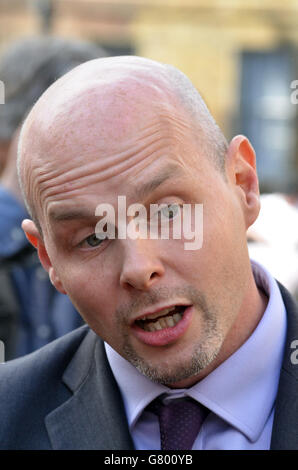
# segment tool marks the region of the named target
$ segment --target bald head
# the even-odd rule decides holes
[[[224,171],[224,157],[227,147],[227,142],[208,110],[200,95],[186,76],[174,67],[143,58],[128,56],[96,59],[80,65],[55,82],[41,97],[32,109],[23,126],[20,138],[18,157],[18,165],[20,181],[27,207],[34,221],[38,224],[39,200],[42,192],[45,175],[55,178],[55,183],[59,183],[60,163],[68,159],[71,165],[63,170],[71,172],[71,167],[75,160],[78,167],[89,154],[93,154],[90,165],[90,172],[95,155],[96,159],[115,151],[121,142],[123,155],[130,142],[141,136],[140,148],[146,140],[145,123],[150,122],[148,134],[158,133],[158,124],[162,122],[169,130],[175,126],[175,138],[182,137],[188,130],[197,141],[201,155],[207,155],[219,171]],[[123,163],[128,160],[123,156]]]

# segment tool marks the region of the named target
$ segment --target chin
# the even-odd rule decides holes
[[[158,383],[175,388],[179,388],[186,387],[188,383],[192,384],[196,382],[199,378],[200,373],[213,361],[216,356],[216,352],[212,351],[210,354],[202,353],[198,353],[194,356],[185,358],[184,361],[179,355],[179,361],[167,361],[162,363],[154,364],[150,361],[139,358],[130,361],[140,372],[152,381]]]

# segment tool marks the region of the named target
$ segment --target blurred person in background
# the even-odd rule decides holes
[[[261,208],[259,216],[252,226],[247,231],[249,253],[252,259],[258,261],[270,270],[275,277],[298,299],[298,210],[297,199],[295,195],[288,195],[280,193],[275,193],[271,194],[264,194],[260,196]]]
[[[50,282],[48,275],[41,266],[36,253],[27,240],[21,228],[21,221],[28,216],[18,183],[16,161],[19,129],[25,117],[39,97],[55,80],[80,63],[106,55],[103,49],[91,43],[44,36],[22,39],[10,45],[0,59],[0,80],[5,84],[5,104],[0,104],[0,281],[0,339],[5,343],[5,361],[32,352],[47,343],[81,325],[82,320],[68,298],[57,291]]]

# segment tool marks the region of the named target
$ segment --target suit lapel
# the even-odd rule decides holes
[[[133,449],[133,445],[128,428],[125,412],[120,393],[106,358],[103,342],[90,330],[65,372],[63,376],[63,380],[73,393],[71,398],[47,415],[45,421],[47,429],[53,449],[87,449],[94,450],[103,449],[107,450],[124,449],[122,450]]]
[[[298,365],[293,362],[293,346],[291,347],[293,341],[298,340],[298,310],[296,305],[288,291],[278,282],[287,313],[287,334],[284,357],[280,377],[272,432],[271,445],[271,449],[298,449]]]

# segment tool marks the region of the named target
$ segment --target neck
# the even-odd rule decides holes
[[[227,335],[217,356],[210,364],[197,375],[184,380],[181,382],[169,385],[170,388],[187,388],[202,380],[227,359],[244,344],[254,331],[262,317],[267,307],[268,302],[268,298],[262,290],[257,287],[252,270],[247,289],[240,308],[239,312],[235,321]]]

